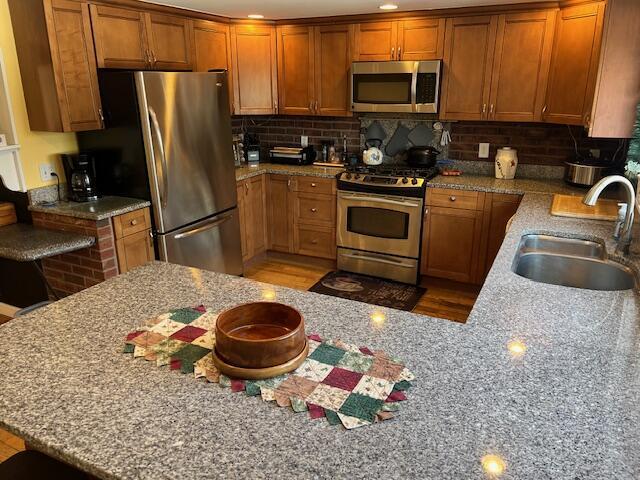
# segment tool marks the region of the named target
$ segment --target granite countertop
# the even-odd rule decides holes
[[[236,179],[237,181],[267,173],[302,176],[314,176],[328,178],[335,178],[337,174],[345,170],[340,167],[322,167],[311,165],[306,165],[302,166],[264,163],[261,163],[254,167],[245,166],[241,167],[236,167]]]
[[[58,202],[52,205],[46,205],[38,204],[29,206],[29,210],[35,212],[47,213],[78,218],[93,220],[102,220],[150,206],[150,201],[124,197],[110,196],[105,196],[97,200],[89,202],[82,202],[64,201]]]
[[[95,241],[94,237],[68,232],[43,229],[26,224],[14,224],[0,227],[0,257],[7,259],[21,262],[32,261],[89,247],[93,245]]]
[[[511,262],[522,233],[549,232],[599,239],[612,252],[611,223],[551,217],[548,212],[552,196],[527,192],[466,325],[312,293],[265,285],[247,279],[155,262],[76,294],[0,327],[0,425],[18,434],[34,446],[103,478],[134,479],[177,478],[396,478],[455,479],[486,478],[479,459],[488,454],[500,455],[506,464],[503,479],[553,478],[558,479],[640,478],[640,300],[636,291],[596,292],[536,283],[511,273]],[[124,335],[150,317],[173,308],[201,303],[216,310],[262,298],[264,291],[275,291],[277,300],[301,310],[309,331],[382,350],[405,361],[418,379],[396,419],[350,431],[282,409],[122,354]],[[524,343],[527,351],[519,356],[508,353],[507,344],[515,339]],[[627,262],[634,268],[640,267],[638,242]],[[383,312],[387,319],[375,322],[369,318],[374,311]]]

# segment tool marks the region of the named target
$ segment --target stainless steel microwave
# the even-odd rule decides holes
[[[353,62],[351,72],[352,110],[356,112],[398,112],[437,113],[440,93],[441,60],[433,61],[396,61],[374,62]]]

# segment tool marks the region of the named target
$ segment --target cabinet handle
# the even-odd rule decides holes
[[[309,111],[312,113],[314,113],[314,103],[315,102],[311,101],[309,107]]]
[[[427,207],[425,207],[424,210],[424,216],[427,216],[429,212],[429,208]]]
[[[316,239],[314,239],[310,242],[314,245],[318,244],[318,240]]]
[[[456,196],[453,196],[453,195],[449,197],[450,201],[455,202],[456,200]]]
[[[152,60],[154,68],[157,62],[157,60],[155,52],[152,49]]]
[[[278,110],[278,106],[277,102],[274,102],[274,111],[276,114]]]
[[[151,230],[148,231],[149,237],[149,244],[152,249],[153,247],[153,234]]]
[[[491,104],[490,107],[490,114],[493,115],[494,113],[494,104]]]
[[[543,115],[545,115],[548,107],[547,107],[546,103],[543,107],[542,112]]]
[[[316,99],[314,108],[316,115],[318,112],[318,102]]]
[[[590,113],[586,113],[584,117],[584,123],[587,128],[590,128],[591,124],[591,115]]]
[[[316,183],[311,183],[311,187],[315,187],[314,188],[317,186]]]
[[[398,46],[397,55],[397,60],[401,60],[401,46]]]
[[[134,219],[130,221],[130,225],[133,226],[137,225],[138,223],[139,222],[135,219]]]
[[[315,208],[311,208],[310,211],[314,213],[318,212],[317,211],[317,209]]]
[[[395,59],[395,47],[392,47],[391,50],[391,58],[392,60]]]
[[[104,116],[102,108],[99,108],[98,111],[99,118],[102,126],[104,129],[105,125]]]
[[[249,190],[249,186],[248,183],[245,183],[244,185],[246,194],[248,194]]]
[[[485,114],[487,109],[487,105],[485,102],[482,107],[482,113]]]

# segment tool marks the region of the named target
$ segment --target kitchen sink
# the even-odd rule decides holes
[[[545,235],[524,235],[513,263],[513,271],[519,275],[537,282],[585,289],[611,291],[634,289],[636,285],[635,273],[630,269],[620,264],[606,260],[606,252],[603,246],[599,243],[586,240],[564,238]]]

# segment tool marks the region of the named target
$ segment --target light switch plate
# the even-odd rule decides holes
[[[488,143],[479,143],[478,158],[489,158],[489,154],[490,144]]]
[[[56,173],[55,170],[54,166],[49,164],[40,164],[39,168],[40,172],[40,176],[42,181],[48,181],[53,179],[55,177],[52,177],[52,173]]]
[[[307,147],[308,145],[308,136],[304,135],[302,136],[301,137],[301,146],[303,147]]]

